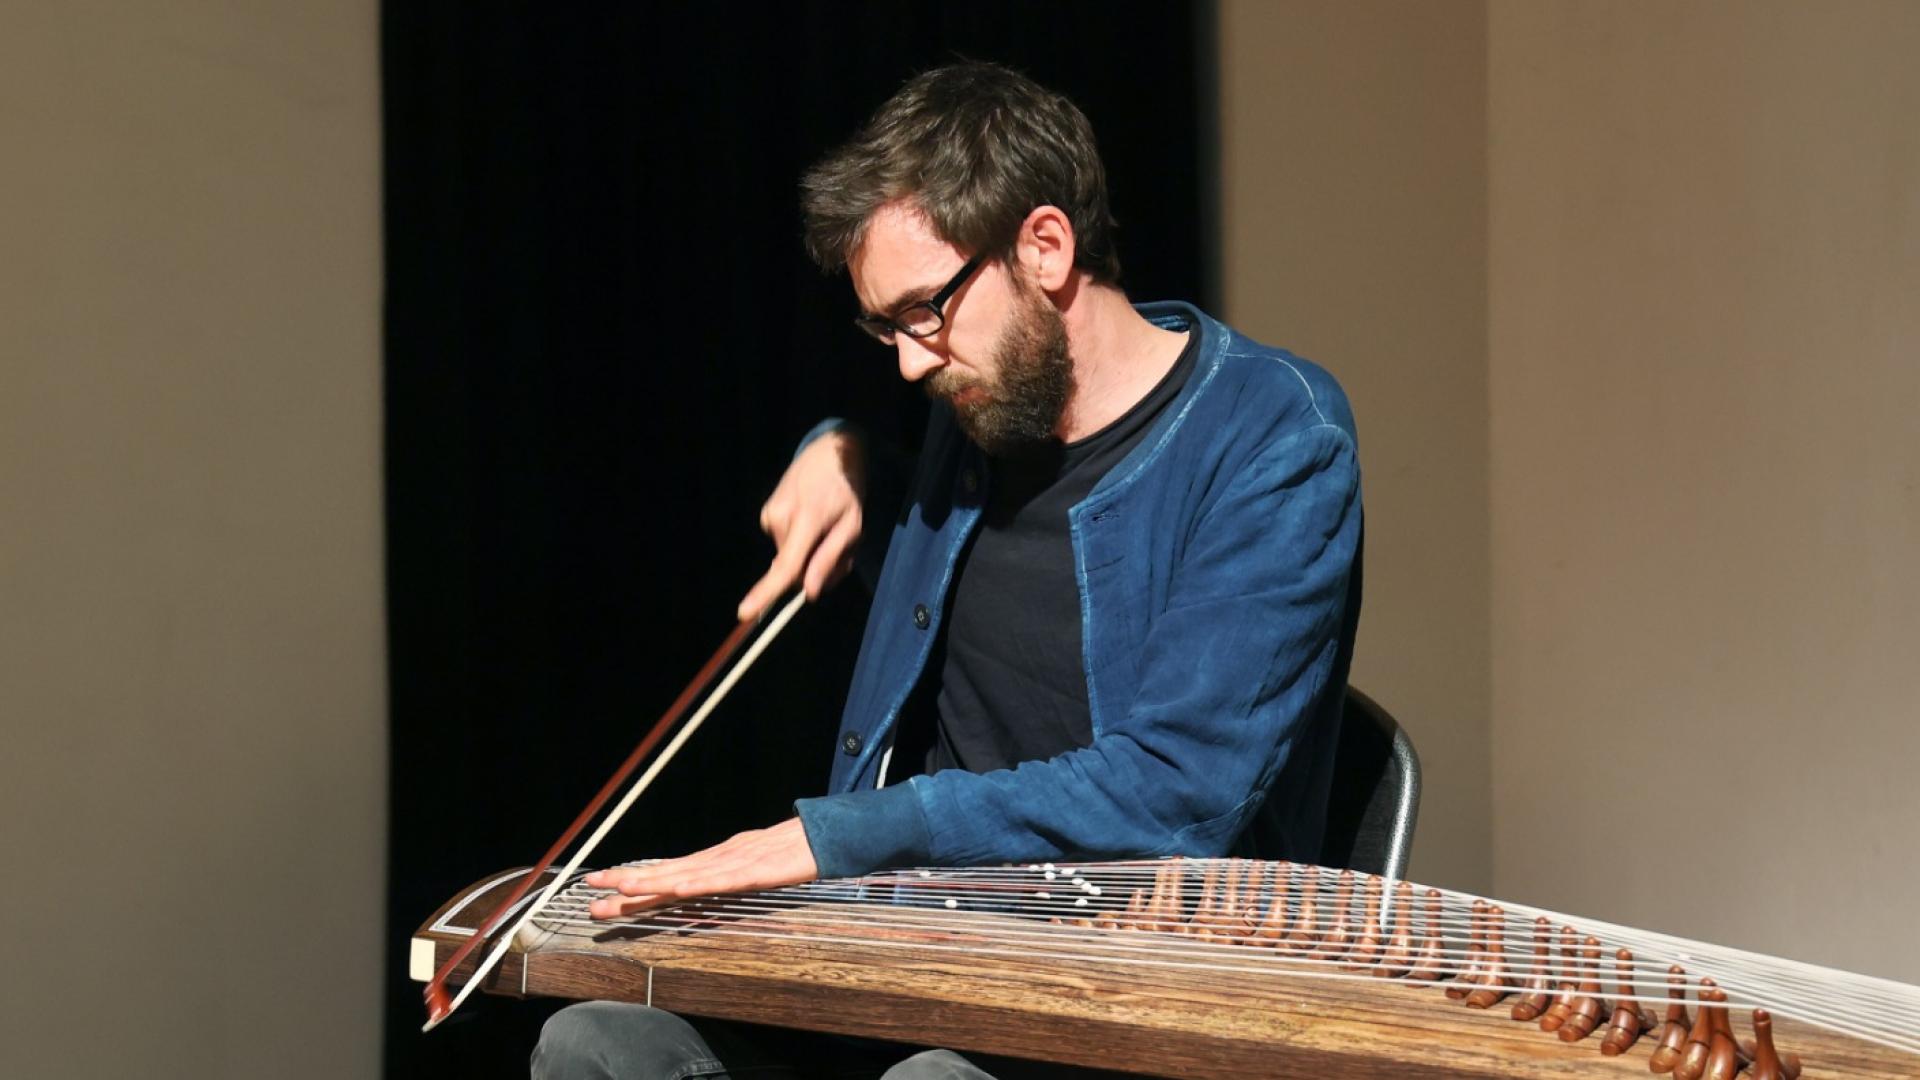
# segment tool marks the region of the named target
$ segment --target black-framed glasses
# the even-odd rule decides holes
[[[891,317],[868,315],[857,316],[854,321],[857,326],[883,344],[894,345],[896,332],[921,340],[938,332],[945,326],[944,305],[986,258],[985,254],[977,254],[966,262],[946,285],[929,299],[907,306]]]

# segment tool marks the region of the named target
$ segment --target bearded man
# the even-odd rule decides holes
[[[798,801],[794,818],[678,860],[588,875],[587,883],[616,890],[592,911],[606,919],[677,899],[861,874],[884,867],[1232,854],[1315,861],[1360,598],[1361,500],[1353,418],[1339,385],[1317,365],[1246,339],[1186,303],[1131,304],[1121,289],[1103,169],[1086,118],[1069,101],[1002,67],[968,63],[917,76],[803,180],[808,250],[827,269],[847,268],[863,313],[857,320],[934,399],[928,433],[892,528],[834,754],[829,795]],[[809,435],[761,515],[778,555],[739,607],[749,619],[797,584],[813,599],[848,571],[867,526],[868,448],[852,428],[830,421]],[[594,1002],[556,1013],[534,1055],[536,1075],[701,1077],[767,1064],[751,1037],[638,1006]],[[988,1076],[977,1064],[934,1050],[893,1066],[886,1076]]]

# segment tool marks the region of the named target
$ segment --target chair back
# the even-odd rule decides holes
[[[1341,730],[1335,753],[1322,862],[1329,866],[1355,869],[1396,879],[1404,877],[1416,823],[1420,791],[1420,765],[1412,743],[1399,723],[1379,704],[1350,686],[1347,690]]]

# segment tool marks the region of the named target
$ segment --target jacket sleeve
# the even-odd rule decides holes
[[[902,511],[910,478],[916,465],[913,457],[860,425],[840,417],[829,417],[816,424],[803,435],[794,452],[794,459],[816,440],[830,433],[844,432],[858,439],[865,453],[866,482],[862,500],[863,529],[854,551],[856,572],[871,594],[875,589],[886,552],[891,530],[887,527]]]
[[[1261,801],[1337,665],[1348,584],[1361,533],[1360,477],[1353,442],[1343,429],[1326,423],[1280,439],[1243,466],[1198,520],[1140,653],[1140,688],[1125,715],[1109,722],[1089,747],[987,774],[944,771],[894,787],[796,803],[823,877],[852,876],[886,865],[928,863],[957,865],[1063,857],[1110,858],[1223,852]]]

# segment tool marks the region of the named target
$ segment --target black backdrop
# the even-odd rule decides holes
[[[730,628],[734,604],[772,555],[756,516],[799,436],[822,415],[848,415],[911,447],[924,420],[924,399],[899,379],[891,354],[858,335],[845,276],[823,277],[801,253],[795,179],[912,73],[959,55],[1008,62],[1072,97],[1090,115],[1107,161],[1130,295],[1209,299],[1210,16],[1186,3],[799,3],[495,7],[447,1],[385,4],[382,16],[386,272],[386,504],[392,767],[385,1059],[388,1076],[519,1076],[548,1005],[475,998],[449,1024],[424,1037],[418,986],[405,980],[406,936],[453,891],[495,870],[532,861],[579,809]],[[787,816],[791,800],[821,787],[867,599],[854,583],[800,617],[611,838],[597,861],[681,852]]]

